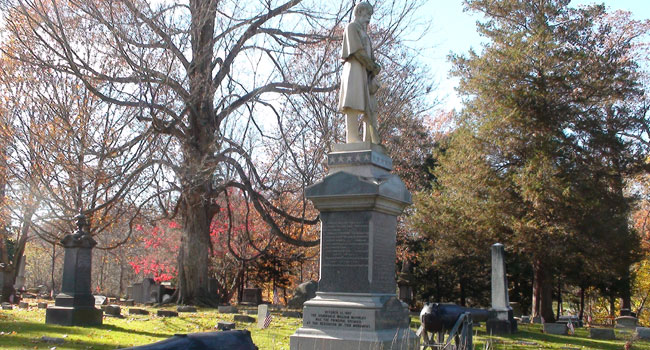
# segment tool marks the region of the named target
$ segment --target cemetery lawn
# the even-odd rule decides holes
[[[99,327],[69,327],[45,324],[45,310],[32,307],[27,310],[16,309],[0,311],[0,350],[45,349],[84,349],[105,350],[147,344],[166,339],[176,334],[213,331],[218,321],[233,321],[234,314],[220,314],[214,309],[199,309],[199,313],[179,313],[179,317],[165,318],[155,316],[156,308],[143,308],[150,311],[151,315],[128,315],[128,307],[121,307],[124,318],[104,317],[104,324]],[[474,328],[477,335],[474,341],[476,350],[482,350],[487,340],[492,350],[509,349],[542,349],[575,350],[599,349],[608,350],[623,350],[626,342],[632,339],[632,333],[616,330],[617,340],[613,341],[592,340],[588,338],[588,328],[577,328],[575,336],[558,336],[543,334],[540,325],[520,325],[518,333],[510,336],[490,337],[486,335],[484,326]],[[273,311],[273,321],[268,329],[262,330],[258,329],[255,323],[237,323],[237,328],[251,331],[253,342],[262,350],[289,350],[289,337],[301,324],[301,319],[283,317]],[[631,350],[650,350],[650,341],[633,341]],[[45,336],[64,339],[62,344],[49,343],[41,339]],[[412,326],[416,328],[420,325],[416,317],[412,317]],[[175,306],[164,309],[175,310]]]

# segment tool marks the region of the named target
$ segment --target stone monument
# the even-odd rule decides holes
[[[491,296],[492,306],[490,310],[490,316],[486,324],[487,334],[510,334],[517,331],[517,323],[513,316],[513,311],[510,306],[508,292],[508,284],[505,265],[504,245],[497,243],[491,246],[492,263],[491,286]]]
[[[345,28],[341,57],[344,61],[338,110],[346,114],[346,144],[335,144],[328,156],[329,173],[323,180],[307,188],[305,194],[320,212],[321,228],[320,253],[320,276],[316,297],[305,302],[303,310],[303,325],[290,338],[290,350],[336,349],[341,350],[352,349],[357,350],[418,349],[419,339],[410,327],[408,307],[397,298],[395,274],[397,216],[411,203],[411,195],[397,175],[391,174],[392,162],[381,145],[377,134],[376,103],[374,92],[378,88],[375,77],[381,68],[374,58],[369,37],[366,31],[373,12],[372,6],[366,2],[359,2],[354,9],[354,21]],[[358,117],[364,114],[365,129],[363,143],[358,132]]]
[[[92,249],[97,243],[84,228],[86,224],[86,217],[82,213],[77,218],[77,233],[67,235],[60,241],[65,249],[62,286],[61,291],[56,297],[55,306],[46,309],[46,323],[70,326],[93,326],[102,324],[102,311],[95,308],[95,299],[91,292],[91,273]]]

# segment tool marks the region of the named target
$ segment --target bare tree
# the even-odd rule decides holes
[[[315,246],[318,240],[307,240],[283,231],[279,220],[309,224],[317,222],[278,207],[274,199],[281,196],[275,172],[265,173],[266,167],[258,168],[258,150],[273,124],[284,125],[285,120],[269,117],[295,95],[313,95],[334,91],[338,85],[332,82],[339,66],[323,67],[309,76],[291,74],[295,55],[310,55],[311,46],[336,39],[333,31],[350,13],[353,2],[338,6],[298,0],[245,2],[212,0],[182,2],[164,1],[152,3],[134,0],[100,1],[83,1],[1,0],[0,7],[5,14],[5,31],[12,39],[13,49],[3,51],[14,59],[75,76],[96,96],[111,104],[136,110],[140,132],[133,135],[134,140],[149,133],[165,137],[167,148],[154,160],[156,165],[164,167],[164,171],[152,171],[152,192],[168,193],[175,190],[176,208],[160,207],[167,216],[179,215],[183,226],[183,234],[179,256],[178,303],[214,304],[208,297],[208,258],[210,246],[209,229],[211,221],[220,208],[217,199],[233,187],[244,191],[274,237],[297,246]],[[376,5],[379,22],[394,33],[405,26],[404,18],[416,7],[407,0],[401,5],[390,2]],[[282,164],[282,159],[263,159],[265,164]]]

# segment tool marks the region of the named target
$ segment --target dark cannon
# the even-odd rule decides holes
[[[431,348],[444,350],[453,348],[451,346],[452,340],[456,344],[455,349],[462,350],[473,350],[472,332],[473,322],[486,322],[489,317],[489,310],[462,307],[454,304],[444,304],[434,303],[425,305],[420,314],[421,325],[417,335],[423,337],[423,349]],[[449,334],[445,340],[445,333]]]
[[[159,342],[146,345],[121,349],[124,350],[258,350],[258,348],[253,344],[249,330],[230,330],[231,331],[195,333],[184,335],[175,335],[171,338]]]
[[[489,311],[484,309],[468,308],[453,304],[428,303],[422,308],[420,315],[420,320],[424,328],[428,332],[441,332],[451,330],[455,325],[461,314],[466,313],[470,313],[472,317],[472,321],[476,323],[481,322],[486,322],[489,316]]]

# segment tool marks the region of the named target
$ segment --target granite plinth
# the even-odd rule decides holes
[[[91,307],[68,307],[54,306],[46,309],[46,324],[54,324],[68,326],[93,326],[102,325],[102,310]]]

